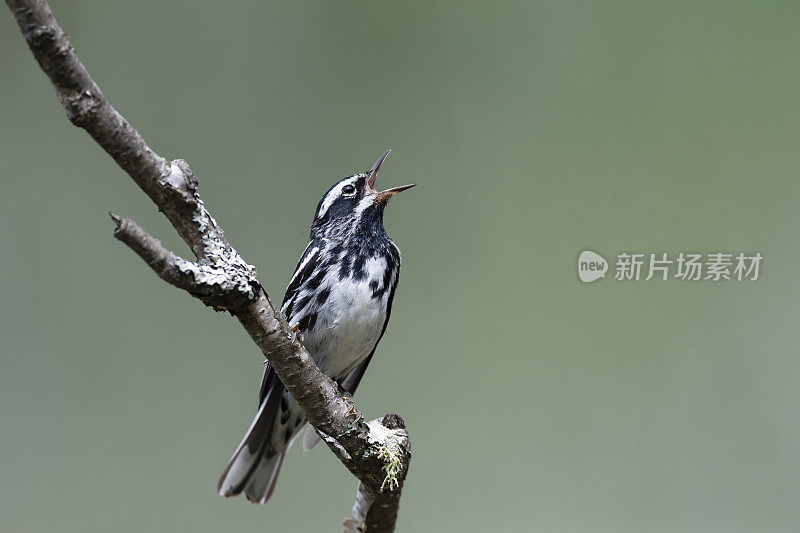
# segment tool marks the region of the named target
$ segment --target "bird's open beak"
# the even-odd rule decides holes
[[[402,186],[396,187],[382,191],[377,193],[375,200],[375,202],[385,202],[395,194],[402,191],[406,190],[415,186],[417,184],[410,184]]]
[[[379,192],[374,191],[374,186],[375,180],[382,163],[391,151],[392,150],[387,150],[376,162],[368,173],[367,183],[368,192],[375,194],[375,202],[385,202],[395,194],[415,186],[417,184],[412,184],[396,187]]]

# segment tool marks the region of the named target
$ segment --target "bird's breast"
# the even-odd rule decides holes
[[[365,359],[372,350],[379,339],[386,319],[389,289],[383,286],[395,280],[393,273],[387,276],[387,261],[380,257],[373,257],[366,260],[361,271],[343,276],[340,270],[332,269],[319,288],[320,293],[327,293],[326,299],[318,303],[316,321],[310,331],[304,332],[304,344],[324,373],[335,378],[342,377]]]

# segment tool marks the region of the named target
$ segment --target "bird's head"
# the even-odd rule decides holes
[[[377,161],[369,171],[344,178],[331,187],[319,201],[311,228],[311,237],[330,237],[342,235],[361,230],[382,229],[383,211],[389,199],[397,193],[415,186],[411,184],[378,191],[374,187],[376,178],[382,163],[391,150],[387,150]]]

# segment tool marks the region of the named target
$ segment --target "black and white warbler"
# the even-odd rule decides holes
[[[344,178],[329,189],[318,204],[310,232],[310,240],[297,265],[284,297],[281,309],[291,325],[301,333],[304,345],[322,371],[337,382],[346,391],[352,394],[358,385],[387,326],[400,270],[400,251],[386,233],[383,224],[384,207],[393,195],[415,185],[406,185],[379,192],[373,189],[376,177],[388,151],[379,158],[370,171]],[[232,496],[244,492],[250,502],[265,503],[271,497],[285,454],[306,421],[301,410],[267,362],[260,387],[258,412],[219,480],[217,489],[221,495]],[[312,448],[319,438],[310,426],[303,440],[304,448]]]

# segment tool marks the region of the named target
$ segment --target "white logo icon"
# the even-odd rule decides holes
[[[578,275],[582,282],[589,283],[601,278],[605,278],[605,274],[608,269],[608,263],[602,256],[590,250],[586,250],[581,253],[578,259]]]

